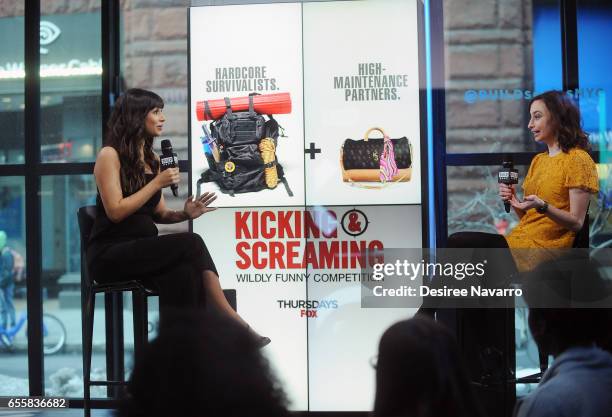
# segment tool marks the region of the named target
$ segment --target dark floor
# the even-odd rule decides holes
[[[83,409],[51,410],[16,410],[0,409],[0,416],[3,417],[75,417],[83,417]],[[110,417],[113,415],[111,410],[92,410],[92,417]]]
[[[15,417],[83,417],[83,409],[50,410],[9,410],[5,408],[0,410],[0,417],[4,417],[8,416]],[[291,414],[294,417],[332,417],[365,417],[369,416],[369,413],[363,412],[338,412],[334,413],[324,412],[296,412]],[[92,417],[113,417],[113,411],[109,410],[92,410]]]

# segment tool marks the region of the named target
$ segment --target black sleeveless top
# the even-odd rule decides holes
[[[123,241],[127,241],[139,238],[158,236],[158,230],[153,219],[154,211],[161,198],[161,190],[159,190],[141,207],[134,213],[118,223],[113,223],[106,214],[99,192],[96,199],[97,214],[89,240],[88,256],[88,263],[93,262],[97,256],[106,248],[116,242]],[[157,174],[145,173],[147,183],[153,179]]]

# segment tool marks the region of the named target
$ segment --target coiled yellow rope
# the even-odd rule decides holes
[[[271,163],[275,161],[275,144],[271,138],[265,138],[260,141],[259,148],[264,164]],[[275,188],[279,182],[276,164],[273,165],[273,166],[265,168],[264,172],[266,185],[270,188]]]

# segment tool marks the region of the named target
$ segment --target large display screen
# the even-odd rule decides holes
[[[296,410],[327,411],[371,411],[374,393],[374,371],[370,365],[382,333],[390,324],[413,315],[414,309],[362,308],[361,284],[371,278],[361,270],[377,261],[372,253],[389,248],[419,248],[423,246],[422,216],[421,135],[418,11],[416,1],[380,0],[372,1],[342,1],[194,7],[190,9],[190,185],[192,194],[215,191],[219,209],[193,221],[193,230],[204,238],[218,269],[222,287],[237,289],[237,311],[256,330],[273,340],[264,350]]]

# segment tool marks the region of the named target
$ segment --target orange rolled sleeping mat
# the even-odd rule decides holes
[[[287,114],[292,112],[290,93],[277,93],[273,94],[254,95],[253,98],[254,111],[259,114]],[[224,115],[226,111],[226,106],[224,98],[220,99],[199,101],[196,104],[196,115],[198,121],[210,120],[214,120],[218,119]],[[232,98],[230,100],[232,111],[245,111],[249,109],[249,96],[244,97]]]

